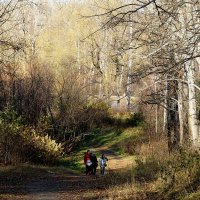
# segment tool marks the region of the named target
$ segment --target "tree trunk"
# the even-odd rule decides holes
[[[163,133],[165,133],[167,129],[167,113],[168,115],[167,111],[168,113],[166,106],[167,108],[167,104],[168,92],[168,81],[167,80],[168,76],[166,74],[166,78],[165,93],[164,94],[165,98],[164,103],[166,107],[164,107],[163,114]]]
[[[183,90],[183,86],[181,82],[179,82],[178,85],[178,107],[179,119],[180,129],[179,127],[180,137],[180,145],[183,145],[184,141],[184,126],[183,111],[183,96],[182,92]]]
[[[189,94],[188,101],[189,108],[188,112],[188,116],[189,128],[191,136],[191,141],[194,148],[198,147],[199,131],[199,127],[197,117],[197,111],[196,98],[195,94],[194,79],[194,72],[195,70],[193,65],[192,67],[192,61],[191,63],[187,62],[185,66],[186,73],[187,73],[188,91],[188,96]]]
[[[179,123],[178,106],[178,96],[177,92],[178,88],[178,82],[174,80],[175,81],[167,81],[166,92],[166,126],[167,130],[168,146],[169,151],[170,153],[173,149],[177,149],[179,146],[180,140],[180,136],[179,127],[180,127]]]
[[[156,105],[156,111],[155,116],[156,114],[156,118],[155,121],[156,119],[155,124],[155,132],[157,136],[158,130],[158,105]],[[157,89],[156,80],[156,76],[155,79],[155,89],[154,87],[155,91],[155,95],[157,93]]]
[[[133,31],[132,22],[130,25],[130,31],[129,29],[130,33],[129,31],[130,37],[129,56],[128,65],[127,80],[127,86],[126,90],[128,91],[126,91],[127,95],[126,93],[127,97],[127,109],[130,110],[131,104],[131,71],[133,60],[133,56],[132,41],[132,37]]]

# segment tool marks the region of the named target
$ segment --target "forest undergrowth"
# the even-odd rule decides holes
[[[111,126],[93,130],[93,132],[87,136],[81,146],[78,146],[79,151],[74,151],[68,159],[68,165],[71,161],[77,166],[82,166],[83,160],[82,162],[83,155],[86,150],[91,148],[99,157],[102,150],[108,149],[118,155],[120,155],[125,158],[131,155],[134,155],[133,160],[133,165],[129,164],[127,168],[118,170],[118,169],[109,170],[108,176],[106,177],[107,183],[106,192],[102,195],[101,199],[169,199],[167,200],[176,199],[188,200],[191,199],[199,199],[200,195],[200,182],[199,177],[200,171],[199,167],[200,163],[200,156],[198,151],[195,151],[184,146],[170,152],[169,152],[167,140],[166,136],[162,134],[158,136],[149,133],[149,129],[148,122],[145,122],[141,117],[138,123],[131,125],[124,126],[123,122],[124,118],[122,116],[122,121],[111,119],[115,121]],[[78,169],[82,172],[85,170],[81,167],[76,169]],[[121,166],[125,160],[121,159]],[[70,160],[73,156],[75,159]],[[137,113],[136,118],[139,117]]]
[[[162,140],[155,141],[150,143],[149,142],[145,142],[141,144],[139,149],[136,154],[135,163],[132,168],[124,172],[115,172],[111,173],[110,179],[112,180],[112,184],[109,185],[109,189],[107,191],[107,199],[152,199],[159,200],[163,199],[170,200],[174,199],[187,200],[196,200],[200,198],[200,177],[199,179],[200,171],[199,167],[200,161],[200,157],[199,152],[183,147],[169,154],[167,146],[167,142],[165,138],[162,138]],[[123,182],[124,178],[128,178],[126,182]]]
[[[144,1],[138,0],[103,0],[69,0],[62,1],[44,0],[0,0],[0,199],[21,199],[20,195],[25,193],[23,199],[31,199],[28,193],[34,193],[32,199],[39,199],[44,194],[48,200],[55,199],[58,193],[63,193],[63,199],[84,199],[88,200],[101,199],[179,199],[183,200],[194,199],[200,199],[199,175],[200,155],[199,151],[200,143],[200,70],[199,37],[200,30],[199,15],[200,1],[196,0],[185,1],[181,0]],[[104,152],[109,158],[106,178],[90,176],[83,180],[84,170],[83,155],[89,149],[96,153],[98,159]],[[78,173],[75,177],[74,171]]]
[[[39,165],[22,164],[14,166],[0,167],[0,179],[3,184],[0,190],[8,191],[11,186],[15,192],[17,186],[22,195],[27,193],[23,187],[24,183],[37,179],[47,179],[53,175],[65,176],[74,174],[81,175],[84,173],[83,157],[85,150],[90,149],[96,153],[97,157],[100,157],[101,153],[108,153],[108,156],[113,155],[119,166],[122,165],[123,169],[118,168],[112,164],[109,167],[108,172],[103,180],[106,186],[99,195],[99,199],[159,199],[180,199],[184,200],[195,199],[199,199],[200,191],[199,193],[200,158],[199,153],[185,147],[180,148],[174,151],[169,154],[167,143],[167,138],[161,134],[158,138],[154,135],[149,135],[149,128],[142,115],[138,113],[134,115],[122,116],[116,115],[111,118],[100,128],[96,127],[86,134],[82,141],[74,146],[73,150],[70,154],[66,154],[54,163],[51,167]],[[18,133],[20,129],[15,129],[13,135],[18,137],[24,134],[23,132]],[[6,116],[1,116],[3,124],[9,115],[7,112]],[[94,187],[98,188],[102,181],[98,181],[98,184]],[[12,192],[11,199],[18,194]],[[126,160],[128,158],[132,159],[132,164]],[[42,152],[46,155],[44,151],[39,148],[38,152]],[[124,167],[124,162],[127,162],[127,167]],[[46,144],[45,140],[42,138],[43,143]],[[15,121],[14,126],[19,122]],[[90,190],[90,195],[93,193]]]

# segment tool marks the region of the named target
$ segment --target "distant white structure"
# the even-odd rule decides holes
[[[124,111],[128,109],[128,104],[127,97],[125,96],[111,96],[110,99],[110,103],[111,109],[115,110],[116,111]],[[130,107],[131,111],[135,110],[137,106],[135,105],[137,104],[133,104],[136,102],[137,98],[138,97],[134,97],[132,96],[130,100],[130,104],[131,102]]]

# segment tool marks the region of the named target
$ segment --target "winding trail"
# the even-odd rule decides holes
[[[109,160],[108,163],[108,169],[111,171],[116,171],[122,169],[126,169],[131,167],[135,164],[134,161],[134,156],[125,156],[117,155],[115,152],[115,151],[108,149],[107,148],[103,146],[103,147],[96,148],[95,151],[102,153],[104,153]]]
[[[106,176],[99,176],[101,175],[94,176],[90,176],[71,174],[65,174],[59,175],[53,174],[49,177],[44,179],[36,180],[27,184],[26,187],[27,194],[24,199],[31,200],[71,200],[69,199],[78,200],[87,200],[104,199],[107,185],[106,186],[105,182],[107,178],[112,171],[121,170],[132,166],[134,158],[133,156],[127,156],[127,157],[115,155],[115,153],[111,150],[103,148],[105,147],[96,148],[95,151],[104,152],[109,159],[106,174]],[[99,174],[99,171],[96,172]]]
[[[36,200],[68,200],[68,199],[79,200],[88,199],[86,200],[93,199],[99,199],[99,196],[102,195],[105,190],[105,186],[102,181],[103,177],[99,177],[80,175],[72,175],[68,174],[70,175],[60,176],[53,176],[50,178],[46,180],[38,180],[28,184],[26,187],[28,193],[25,198],[25,199]]]

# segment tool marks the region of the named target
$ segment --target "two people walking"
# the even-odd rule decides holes
[[[89,150],[85,153],[84,160],[84,161],[86,168],[86,175],[96,175],[96,170],[98,166],[98,163],[97,158],[95,154]],[[106,162],[109,160],[105,157],[105,154],[102,154],[101,158],[99,159],[100,173],[102,175],[104,175],[105,169],[106,165],[107,166]]]

